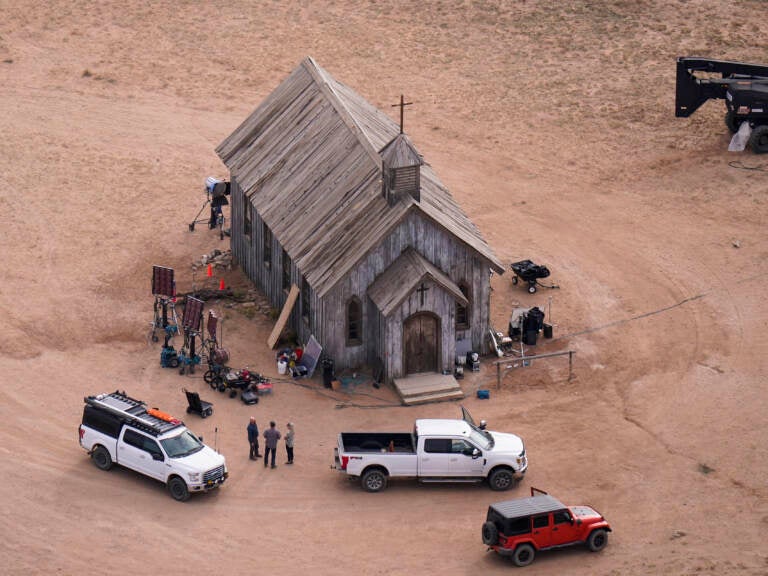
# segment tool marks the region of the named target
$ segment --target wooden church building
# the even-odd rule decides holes
[[[490,309],[490,272],[504,273],[503,265],[398,124],[307,57],[216,150],[231,174],[231,241],[233,257],[278,310],[284,307],[293,286],[299,293],[287,324],[304,343],[313,335],[338,370],[366,365],[382,367],[384,382],[418,373],[453,371],[457,352],[487,352]]]

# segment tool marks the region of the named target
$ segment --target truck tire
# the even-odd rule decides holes
[[[737,133],[742,122],[737,120],[734,111],[727,111],[725,115],[725,123],[730,132],[733,134]]]
[[[368,492],[378,492],[384,489],[387,484],[387,477],[384,471],[379,468],[373,468],[364,472],[361,479],[362,487]]]
[[[514,474],[509,468],[495,468],[488,477],[488,482],[491,489],[495,491],[502,491],[507,490],[515,484]]]
[[[485,545],[490,546],[496,545],[498,542],[498,538],[499,534],[496,525],[491,521],[486,521],[482,527],[482,541]]]
[[[519,545],[515,550],[512,557],[514,564],[519,567],[523,567],[532,563],[535,557],[535,550],[532,545],[525,543]]]
[[[768,125],[755,126],[749,140],[749,145],[753,152],[757,154],[761,154],[768,153]]]
[[[178,476],[172,476],[169,480],[167,486],[171,497],[178,501],[182,502],[188,500],[190,496],[186,483]]]
[[[99,445],[95,448],[91,454],[92,460],[96,467],[102,470],[107,471],[112,468],[113,464],[109,451],[104,447]]]
[[[596,529],[591,532],[587,540],[587,545],[590,551],[597,552],[603,549],[607,545],[608,541],[608,534],[606,530],[602,529]]]

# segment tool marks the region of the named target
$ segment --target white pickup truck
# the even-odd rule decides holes
[[[479,482],[487,479],[492,490],[507,490],[523,477],[528,465],[524,444],[521,438],[513,434],[486,431],[484,422],[477,426],[468,411],[462,406],[463,419],[417,419],[412,433],[375,432],[371,433],[339,433],[333,467],[354,479],[360,479],[363,488],[371,493],[385,489],[388,479],[399,477],[416,478],[422,482]]]
[[[211,490],[221,485],[228,476],[225,460],[223,456],[207,446],[178,420],[158,410],[149,408],[142,402],[117,392],[86,397],[82,422],[79,428],[79,442],[99,469],[109,470],[115,463],[165,483],[172,497],[179,501],[186,501],[192,492],[202,492]]]

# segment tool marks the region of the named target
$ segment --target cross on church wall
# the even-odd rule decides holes
[[[424,306],[425,300],[425,292],[429,290],[430,289],[423,284],[425,283],[421,283],[420,287],[416,290],[419,293],[420,297],[420,304]]]

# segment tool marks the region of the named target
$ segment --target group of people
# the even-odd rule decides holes
[[[263,432],[263,436],[265,441],[265,448],[263,458],[265,469],[271,459],[271,469],[276,468],[276,453],[279,440],[282,438],[281,432],[277,429],[275,421],[270,421],[268,429]],[[259,452],[259,435],[258,428],[255,417],[251,417],[247,429],[250,451],[249,456],[251,460],[256,460],[263,457]],[[284,439],[287,457],[287,464],[293,464],[294,458],[294,424],[291,422],[287,422],[287,431]]]

